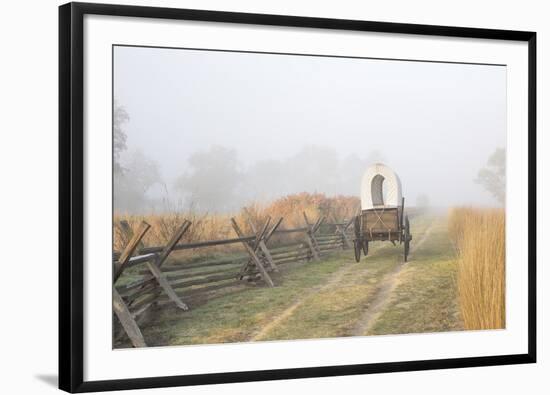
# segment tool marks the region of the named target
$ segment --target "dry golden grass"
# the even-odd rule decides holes
[[[459,297],[459,302],[465,329],[473,330],[484,329],[500,329],[505,327],[505,217],[503,209],[456,208],[450,211],[449,224],[449,233],[454,242],[458,252],[458,271],[457,278]]]
[[[187,231],[182,238],[181,242],[185,243],[194,241],[220,239],[220,238],[235,237],[232,233],[229,220],[230,216],[214,215],[201,215],[191,212],[171,212],[173,213],[142,215],[115,214],[113,223],[114,233],[114,251],[121,251],[129,240],[128,235],[120,225],[120,221],[127,221],[134,232],[142,221],[147,222],[151,227],[143,239],[144,246],[162,246],[166,244],[174,233],[182,224],[186,219],[192,222],[192,226]]]
[[[254,234],[247,219],[250,218],[258,230],[264,223],[269,215],[272,219],[272,225],[278,218],[283,217],[281,228],[305,227],[303,211],[312,223],[321,215],[326,216],[328,221],[348,219],[355,215],[359,207],[359,199],[355,197],[338,196],[329,198],[322,194],[300,193],[283,197],[267,205],[252,204],[233,214],[198,214],[194,212],[175,212],[162,214],[140,215],[115,214],[113,223],[114,231],[114,251],[121,251],[129,240],[127,235],[120,226],[121,220],[126,220],[130,226],[132,230],[136,230],[142,220],[152,225],[143,240],[145,246],[158,246],[165,245],[172,235],[185,219],[191,221],[192,225],[182,238],[182,242],[188,242],[232,238],[236,237],[230,222],[230,217],[235,217],[239,225],[245,234]],[[211,248],[210,251],[217,249],[224,252],[243,249],[238,244]],[[291,242],[292,238],[300,236],[299,234],[278,236],[276,242]]]

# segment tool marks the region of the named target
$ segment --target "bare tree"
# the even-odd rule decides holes
[[[124,107],[119,104],[115,99],[113,106],[113,167],[115,173],[121,173],[123,169],[120,163],[120,156],[123,151],[127,148],[126,144],[127,136],[125,132],[122,127],[123,124],[129,121],[129,116],[127,112]]]
[[[496,198],[498,202],[504,204],[505,200],[506,156],[505,150],[502,148],[497,148],[493,154],[488,159],[486,167],[482,168],[479,172],[475,182],[481,185]]]
[[[129,115],[125,108],[116,101],[113,104],[113,152],[114,202],[115,210],[125,212],[138,212],[144,210],[151,203],[147,197],[146,194],[155,183],[161,182],[161,179],[157,163],[151,160],[142,152],[138,150],[129,155],[126,154],[122,155],[127,149],[127,133],[122,126],[130,120]]]

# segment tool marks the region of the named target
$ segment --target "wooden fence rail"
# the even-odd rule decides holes
[[[237,237],[229,239],[204,241],[182,244],[178,244],[183,235],[192,225],[190,221],[185,220],[172,236],[166,246],[152,247],[145,247],[142,241],[151,226],[143,221],[134,233],[128,223],[120,223],[120,229],[124,230],[127,244],[122,252],[113,254],[113,311],[129,339],[134,347],[147,346],[138,324],[148,310],[153,306],[172,304],[183,310],[187,310],[213,296],[222,289],[239,289],[250,284],[263,283],[272,288],[276,285],[271,275],[279,271],[279,266],[295,262],[319,261],[325,255],[337,249],[345,249],[351,246],[350,221],[327,223],[325,217],[319,217],[314,223],[303,213],[306,226],[289,229],[280,229],[283,217],[274,222],[269,216],[261,227],[257,227],[249,216],[248,225],[255,235],[245,235],[235,219],[231,218],[231,224]],[[208,259],[197,262],[175,261],[165,265],[170,254],[175,251],[197,249],[238,243],[242,244],[244,253],[223,259]],[[274,245],[271,241],[274,235],[284,235],[292,233],[303,233],[303,240],[284,245]],[[333,229],[328,232],[319,232],[322,227]],[[125,271],[129,275],[123,282]]]

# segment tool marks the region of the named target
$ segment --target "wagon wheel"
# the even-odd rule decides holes
[[[355,239],[357,240],[361,238],[361,229],[360,218],[359,216],[355,216],[354,223],[354,229]]]
[[[360,220],[360,216],[356,216],[354,222],[354,232],[355,236],[354,241],[354,249],[356,263],[360,261],[361,253],[361,246],[362,242],[361,237]]]
[[[366,257],[368,254],[369,243],[368,240],[364,240],[366,241],[363,241],[362,246],[363,252]]]
[[[360,262],[361,252],[361,240],[357,239],[355,240],[354,241],[354,248],[355,258],[356,262]]]
[[[410,232],[410,225],[409,221],[408,216],[405,216],[404,225],[404,237],[403,235],[404,241],[404,261],[407,262],[410,248],[410,241],[412,238]]]

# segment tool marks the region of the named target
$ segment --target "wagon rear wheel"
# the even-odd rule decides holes
[[[410,232],[410,225],[409,221],[408,216],[405,216],[404,223],[404,262],[407,262],[410,249],[410,241],[412,238]]]
[[[368,240],[364,240],[366,241],[363,241],[362,246],[363,252],[366,257],[368,254],[369,243]]]

